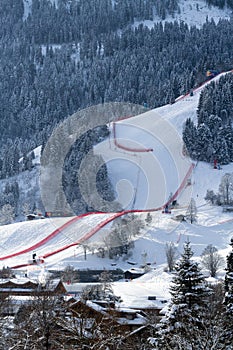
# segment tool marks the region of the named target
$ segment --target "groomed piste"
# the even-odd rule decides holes
[[[54,255],[59,253],[65,250],[78,245],[84,242],[90,238],[94,235],[105,226],[117,218],[131,213],[137,213],[150,212],[162,210],[165,206],[169,204],[176,199],[186,186],[187,184],[187,179],[191,176],[193,169],[195,165],[193,163],[189,169],[186,175],[181,184],[177,190],[174,194],[163,206],[156,208],[148,209],[128,210],[124,210],[120,212],[113,213],[109,213],[93,212],[80,215],[81,216],[74,217],[60,227],[55,230],[45,238],[30,246],[22,250],[17,251],[11,254],[0,257],[0,261],[6,260],[37,250],[42,247],[47,251],[46,247],[50,247],[49,243],[55,239],[59,240],[59,237],[63,238],[63,235],[67,228],[71,228],[77,221],[89,216],[98,216],[101,221],[97,224],[76,241],[69,244],[64,245],[57,249],[51,250],[39,255],[41,263],[47,258]],[[24,267],[34,264],[26,262],[28,263],[16,265],[10,267],[15,269]],[[100,219],[104,216],[103,220]],[[106,218],[105,216],[109,216]]]

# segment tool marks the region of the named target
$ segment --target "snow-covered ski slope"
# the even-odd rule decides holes
[[[4,266],[9,266],[13,267],[32,263],[32,253],[35,252],[37,259],[43,259],[56,254],[59,261],[59,253],[63,252],[62,256],[65,257],[70,255],[69,249],[71,249],[73,255],[73,247],[92,237],[102,226],[114,219],[117,214],[115,213],[90,213],[90,214],[77,217],[41,219],[36,221],[30,221],[3,226],[0,227],[1,244],[0,249],[0,260]],[[64,253],[64,249],[68,253]]]
[[[127,212],[117,213],[93,213],[79,217],[63,218],[53,218],[29,222],[24,222],[0,227],[0,263],[4,266],[14,267],[28,264],[32,258],[32,253],[36,251],[37,257],[42,257],[49,266],[56,264],[60,261],[74,256],[75,247],[81,243],[100,240],[102,235],[107,234],[102,228],[107,228],[109,223],[116,218],[128,212],[143,212],[149,210],[159,210],[173,195],[173,200],[177,195],[180,205],[185,207],[193,194],[199,191],[196,186],[187,186],[186,181],[190,178],[193,165],[190,159],[183,155],[181,135],[183,124],[187,117],[195,118],[199,95],[203,86],[194,91],[193,98],[187,95],[177,99],[176,103],[152,110],[135,117],[122,119],[114,125],[110,125],[111,133],[110,138],[97,146],[95,152],[102,155],[107,163],[108,168],[113,184],[118,191],[118,200],[125,208]],[[200,178],[197,167],[194,171],[196,179]]]
[[[125,209],[151,209],[163,206],[168,200],[171,193],[174,194],[179,187],[192,165],[189,159],[183,155],[182,149],[183,145],[179,134],[176,129],[170,122],[165,120],[155,109],[132,118],[127,118],[118,122],[113,125],[113,130],[110,139],[98,145],[95,151],[101,154],[106,161],[113,185],[117,189],[118,195],[118,200]],[[115,136],[118,138],[116,143]]]

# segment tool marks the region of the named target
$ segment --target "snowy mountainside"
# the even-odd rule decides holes
[[[174,15],[168,15],[163,22],[167,21],[168,22],[173,22],[175,21],[187,23],[190,27],[195,26],[199,28],[205,23],[208,18],[209,22],[212,18],[217,24],[220,19],[225,19],[229,20],[232,15],[232,10],[228,8],[219,9],[218,7],[212,5],[208,5],[205,0],[195,0],[197,1],[189,0],[179,0],[179,6],[180,10],[179,13],[174,13]],[[152,28],[154,24],[161,21],[160,17],[155,16],[153,21],[149,21],[149,20],[142,22],[150,28]],[[135,26],[136,26],[140,23],[136,21]]]
[[[195,2],[192,0],[180,0],[178,6],[179,4],[179,12],[172,15],[168,15],[164,21],[171,22],[176,20],[179,22],[184,22],[191,26],[201,27],[205,23],[207,19],[209,20],[213,19],[217,23],[221,19],[225,19],[229,20],[232,14],[231,9],[227,8],[220,9],[217,7],[212,5],[208,5],[205,0],[196,0]],[[31,12],[32,0],[24,0],[24,19],[26,19]],[[162,19],[155,15],[153,21],[147,20],[142,22],[149,27],[153,27],[154,23],[162,21],[160,20]],[[57,6],[57,0],[50,0],[53,5]],[[135,22],[136,27],[140,22]]]
[[[118,190],[119,196],[118,200],[125,209],[152,209],[161,207],[167,201],[170,194],[174,194],[190,168],[191,164],[190,160],[182,155],[182,141],[174,127],[157,113],[157,110],[151,110],[140,115],[114,124],[114,128],[108,140],[96,146],[95,152],[101,155],[105,160],[107,164],[110,177],[114,186]],[[131,185],[131,198],[129,198],[129,190],[127,190]],[[123,189],[120,188],[123,180]]]
[[[111,260],[107,258],[101,258],[87,250],[87,261],[84,255],[84,247],[72,245],[80,238],[76,234],[81,230],[82,234],[89,233],[98,222],[97,216],[91,216],[58,234],[54,239],[43,243],[39,249],[36,244],[44,239],[65,224],[72,218],[48,219],[29,222],[24,222],[0,227],[1,247],[0,266],[13,266],[28,263],[34,250],[38,256],[55,251],[65,245],[71,246],[45,258],[43,264],[28,266],[18,270],[18,274],[24,275],[25,270],[30,278],[38,275],[44,268],[51,269],[64,269],[67,265],[71,265],[78,269],[107,269],[120,268],[124,270],[131,268],[139,269],[147,262],[152,270],[140,278],[129,283],[114,283],[114,290],[117,295],[122,295],[123,305],[136,307],[148,303],[147,296],[152,295],[163,298],[169,298],[168,288],[172,276],[165,271],[166,267],[165,246],[167,242],[174,242],[180,254],[184,243],[189,238],[197,260],[207,244],[212,244],[217,247],[224,258],[229,250],[229,243],[232,236],[232,223],[233,218],[231,213],[223,213],[221,208],[214,207],[206,203],[204,197],[208,188],[217,191],[222,175],[226,172],[233,172],[233,164],[226,165],[220,170],[213,170],[209,164],[199,162],[193,172],[191,186],[181,194],[187,196],[178,198],[179,208],[173,210],[170,216],[165,215],[160,211],[152,212],[152,222],[143,229],[140,236],[134,238],[134,248],[131,255],[125,259]],[[124,177],[126,186],[118,193],[121,199],[127,203],[129,208],[145,207],[146,195],[145,189],[148,184],[147,177],[142,171],[139,175],[135,169],[144,168],[142,161],[134,162],[135,157],[131,152],[130,157],[123,159],[122,151],[120,159],[108,163],[109,173],[115,185]],[[191,25],[202,26],[208,16],[209,21],[212,17],[216,22],[221,18],[230,19],[231,11],[227,9],[220,10],[213,6],[208,7],[203,0],[180,0],[180,13],[166,18],[166,21],[183,21]],[[187,96],[181,99],[172,105],[167,105],[156,109],[155,113],[165,120],[173,127],[177,134],[181,136],[183,123],[187,117],[196,118],[196,110],[200,91],[196,91],[193,97]],[[34,207],[40,206],[39,179],[39,167],[38,162],[32,172],[25,172],[16,177],[19,184],[21,196],[20,203],[34,202],[34,198],[39,198]],[[162,149],[157,142],[152,146],[161,150],[156,161],[161,164],[160,173],[164,180],[166,192],[163,190],[158,202],[152,204],[158,206],[166,200],[182,179],[181,175],[176,177],[175,184],[172,184],[173,179],[166,177],[165,170],[168,166],[166,160],[169,155],[164,143]],[[127,126],[117,127],[117,133],[125,145],[127,135],[130,147],[152,147],[148,137],[148,132],[138,135],[138,125],[128,134]],[[192,196],[196,201],[198,213],[198,222],[192,225],[184,222],[180,223],[174,220],[176,214],[185,214],[188,201]],[[104,239],[109,233],[111,229],[111,222],[86,241],[87,245],[94,247],[99,244],[104,245]],[[152,173],[151,177],[153,190],[160,187],[160,182],[148,167],[148,173]],[[24,0],[25,8],[24,18],[30,13],[31,0]],[[160,19],[154,17],[154,21],[148,21],[142,22],[151,27]],[[111,125],[111,135],[110,143],[113,149],[113,130]],[[128,121],[131,125],[138,119],[142,120],[141,116]],[[143,115],[143,122],[140,126],[141,130],[147,123]],[[16,254],[25,248],[29,248],[25,254]],[[137,214],[144,220],[147,213]],[[1,258],[15,253],[15,256],[5,259]],[[0,186],[4,186],[8,179],[0,182]],[[219,277],[224,276],[224,269],[219,272]],[[174,173],[174,162],[170,173]],[[95,150],[101,153],[101,146]],[[180,149],[181,143],[179,139],[178,148]],[[188,158],[184,163],[191,163]],[[51,0],[56,4],[58,0]],[[148,122],[147,129],[151,128]],[[132,167],[128,166],[131,161]]]
[[[39,179],[40,175],[40,167],[41,145],[28,154],[33,153],[32,165],[30,170],[26,170],[12,177],[0,180],[0,192],[4,197],[4,195],[15,196],[14,203],[9,202],[14,208],[16,216],[9,217],[8,223],[25,220],[25,216],[31,212],[39,210],[40,213],[43,209],[43,205],[41,199]],[[10,187],[15,184],[17,184],[18,190],[16,194],[12,193],[6,193],[6,187]],[[19,164],[23,164],[23,158],[19,159]],[[5,219],[4,221],[2,217],[2,223],[4,223]]]
[[[42,264],[23,267],[22,274],[26,270],[28,276],[34,278],[39,275],[42,268],[63,270],[68,264],[77,269],[112,269],[119,268],[125,270],[132,268],[136,270],[148,263],[151,271],[130,283],[116,282],[113,286],[115,293],[122,296],[123,301],[122,305],[128,306],[147,305],[147,295],[156,295],[158,300],[163,298],[169,298],[168,290],[171,277],[166,271],[166,263],[165,246],[167,242],[173,242],[177,248],[178,254],[182,252],[184,242],[189,238],[193,250],[195,259],[199,259],[203,250],[208,244],[212,244],[218,248],[221,255],[225,258],[229,250],[229,243],[232,236],[232,227],[233,217],[231,213],[223,213],[221,208],[212,206],[203,199],[209,187],[215,191],[218,189],[221,177],[226,172],[233,172],[233,164],[226,165],[220,170],[215,170],[208,164],[199,161],[194,170],[192,176],[192,184],[188,188],[188,195],[182,205],[181,197],[178,197],[179,207],[172,210],[171,215],[163,214],[161,210],[152,212],[152,223],[146,224],[140,235],[134,238],[134,247],[130,255],[125,259],[119,258],[114,260],[97,257],[91,250],[87,250],[86,260],[83,245],[74,245],[81,237],[77,235],[80,231],[82,235],[88,234],[102,221],[110,218],[112,214],[94,214],[87,216],[62,230],[61,227],[73,218],[54,218],[14,224],[0,227],[1,235],[1,252],[0,261],[2,266],[11,266],[27,264],[35,250],[38,257],[47,255]],[[195,118],[200,89],[195,90],[193,97],[185,96],[172,105],[166,105],[153,111],[170,125],[181,137],[182,125],[187,117]],[[152,111],[119,123],[121,127],[117,127],[119,142],[123,143],[128,142],[128,147],[147,147],[151,145],[145,130],[150,128]],[[111,175],[121,169],[121,177],[126,177],[130,183],[134,185],[135,177],[130,168],[132,152],[126,152],[118,154],[118,161],[108,164]],[[174,221],[175,216],[179,214],[185,214],[187,209],[187,199],[192,197],[196,200],[198,221],[192,224]],[[105,246],[104,240],[111,230],[111,222],[110,222],[85,241],[86,245],[93,248],[99,245]],[[99,152],[106,151],[106,146],[109,145],[109,152],[118,152],[114,143],[113,127],[111,130],[110,139],[94,149]],[[166,169],[167,150],[164,144],[159,153],[157,161],[161,161]],[[144,121],[141,126],[142,131],[139,135],[136,127],[140,121]],[[57,236],[53,236],[52,240],[46,240],[55,230],[59,231]],[[138,214],[142,220],[146,219],[147,212]],[[24,247],[29,249],[23,254],[17,255]],[[217,276],[222,277],[224,273],[224,266]],[[155,187],[161,186],[154,176]],[[127,129],[127,139],[124,133],[124,122]],[[178,136],[178,150],[181,146],[181,140]],[[42,245],[37,247],[37,243],[45,239]],[[66,245],[70,247],[64,250],[59,249]],[[139,205],[140,199],[140,190],[137,194]],[[8,258],[1,259],[9,255],[15,255]],[[58,253],[49,255],[53,251]],[[140,143],[137,139],[140,134]],[[137,186],[140,186],[140,178]],[[19,275],[21,270],[17,270]],[[140,201],[144,203],[144,199]]]
[[[130,259],[136,262],[136,266],[142,265],[145,259],[154,266],[166,264],[165,251],[164,249],[166,242],[174,242],[181,253],[184,242],[188,236],[193,246],[195,255],[200,255],[206,245],[211,243],[217,246],[225,257],[231,235],[232,213],[222,213],[221,208],[209,206],[204,199],[207,189],[217,190],[222,176],[226,172],[233,172],[233,164],[226,165],[220,170],[215,170],[208,164],[199,162],[194,169],[192,176],[192,184],[183,190],[188,193],[182,203],[182,196],[178,197],[179,207],[173,210],[171,215],[164,215],[161,210],[152,212],[152,222],[144,228],[141,235],[135,238],[135,246]],[[150,146],[151,141],[145,132],[152,125],[151,116],[157,115],[167,122],[172,127],[172,131],[180,135],[182,130],[182,125],[187,117],[194,117],[201,89],[196,90],[193,97],[185,96],[174,104],[165,106],[119,123],[122,127],[118,128],[118,136],[121,143],[129,142],[129,146],[145,147]],[[1,256],[6,256],[21,250],[20,246],[16,247],[19,233],[22,243],[27,241],[28,252],[2,261],[2,265],[13,266],[17,264],[26,263],[31,255],[30,247],[34,247],[37,242],[48,236],[55,230],[70,220],[70,218],[59,219],[45,219],[34,222],[20,223],[1,227],[2,243],[2,251]],[[87,254],[87,260],[84,259],[83,248],[72,246],[46,258],[45,263],[48,268],[62,268],[68,264],[71,264],[78,268],[93,268],[97,266],[111,268],[113,261],[105,258],[101,259],[90,253]],[[46,242],[37,249],[38,256],[56,250],[63,245],[75,243],[79,238],[73,233],[81,230],[84,235],[97,225],[97,216],[90,215],[70,226],[69,231],[61,231],[55,240]],[[108,145],[110,154],[117,152],[117,162],[111,161],[108,165],[111,174],[117,173],[120,167],[122,178],[126,178],[132,187],[136,186],[134,170],[132,172],[132,152],[123,152],[119,154],[113,142],[113,130],[109,141],[97,146],[95,150],[106,155],[106,149]],[[196,200],[198,212],[198,224],[179,223],[173,219],[177,214],[186,213],[188,201],[192,197]],[[103,237],[109,233],[111,228],[111,222],[88,239],[87,245],[95,245],[103,241]],[[164,143],[157,156],[156,162],[161,162],[161,168],[165,174],[167,170],[166,158],[170,162],[168,149]],[[139,190],[136,195],[137,199],[133,205],[144,205],[144,191],[141,199]],[[127,262],[120,259],[115,262],[117,267],[125,269],[129,267]],[[179,180],[181,180],[191,161],[182,155],[185,166],[185,170]],[[152,177],[154,189],[160,187],[160,181],[156,182],[156,176]],[[177,136],[177,148],[180,152],[182,140]],[[137,127],[135,132],[135,127],[141,123],[140,143]],[[166,199],[163,192],[158,204],[162,203]],[[127,140],[122,130],[127,124]],[[146,212],[139,214],[143,221],[146,217]],[[103,218],[104,220],[110,218],[112,214],[106,214]],[[137,184],[140,190],[140,177]],[[147,164],[152,164],[153,158]],[[100,217],[99,222],[104,221]]]

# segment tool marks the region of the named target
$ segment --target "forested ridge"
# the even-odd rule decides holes
[[[32,163],[26,154],[39,145],[44,145],[55,126],[68,116],[81,109],[96,104],[115,101],[147,104],[150,109],[172,101],[178,96],[198,85],[206,79],[206,69],[214,68],[220,71],[231,69],[233,60],[233,45],[230,39],[233,35],[233,21],[221,20],[217,24],[209,18],[201,29],[190,27],[184,23],[157,23],[150,29],[142,24],[132,26],[136,22],[151,20],[155,14],[163,19],[180,11],[178,0],[154,0],[58,0],[56,3],[48,0],[32,0],[30,11],[26,13],[23,0],[1,0],[0,7],[0,127],[1,132],[0,145],[0,178],[4,179],[24,170],[31,168]],[[23,167],[17,162],[24,155]],[[228,0],[224,5],[233,6]],[[214,4],[222,7],[221,2]]]
[[[227,164],[233,161],[233,127],[232,129],[233,111],[232,107],[233,101],[233,74],[230,73],[223,76],[216,82],[212,82],[205,87],[200,96],[197,114],[197,126],[189,117],[186,121],[183,132],[183,138],[186,149],[191,157],[196,160],[205,161],[211,163]]]

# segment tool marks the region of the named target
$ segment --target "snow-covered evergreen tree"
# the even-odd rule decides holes
[[[189,241],[185,243],[183,253],[180,258],[175,267],[175,275],[170,288],[171,300],[166,313],[159,325],[156,349],[180,349],[177,339],[186,338],[190,338],[190,329],[194,330],[196,328],[201,327],[203,317],[207,301],[208,295],[210,295],[210,291],[205,282],[204,277],[200,271],[198,263],[192,260],[193,252],[190,246],[190,242]]]
[[[212,135],[209,127],[205,124],[204,123],[200,125],[197,130],[197,135],[196,148],[197,156],[198,160],[205,161],[209,162],[212,161],[212,155],[210,151],[210,147],[212,142]]]
[[[197,220],[197,209],[195,200],[192,197],[189,204],[189,205],[186,212],[186,220],[190,222],[191,224],[196,222]]]
[[[196,126],[195,126],[193,121],[189,118],[188,118],[185,123],[184,129],[183,132],[183,140],[189,155],[191,158],[196,159],[197,156],[196,151],[197,133],[197,131]]]
[[[231,252],[228,254],[227,259],[227,263],[225,279],[225,297],[224,302],[226,309],[224,323],[224,341],[226,345],[226,349],[232,349],[231,344],[232,346],[233,340],[233,288],[233,239],[232,237],[230,245],[232,248]]]
[[[232,237],[230,245],[232,248],[232,250],[227,257],[227,265],[225,279],[225,303],[227,308],[227,312],[231,317],[233,322],[233,239]]]

